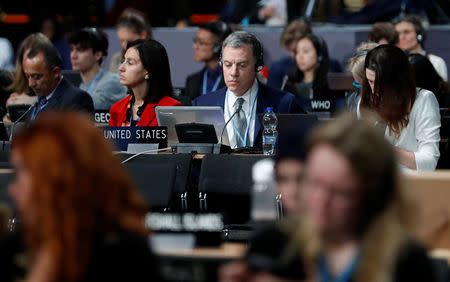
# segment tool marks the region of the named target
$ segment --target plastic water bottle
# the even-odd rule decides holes
[[[253,221],[263,221],[274,220],[277,218],[276,201],[276,196],[274,176],[274,161],[271,159],[264,159],[257,162],[253,165],[252,171],[253,183],[252,196],[251,217]]]
[[[268,107],[263,117],[263,136],[262,134],[263,141],[262,139],[263,151],[264,155],[273,155],[275,152],[275,148],[278,136],[277,126],[278,122],[277,118],[274,112],[272,107]]]

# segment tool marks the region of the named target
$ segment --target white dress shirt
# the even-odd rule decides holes
[[[234,105],[237,99],[241,97],[245,100],[242,106],[242,110],[244,111],[247,121],[248,131],[249,146],[253,146],[254,142],[254,135],[256,112],[257,104],[257,100],[256,96],[259,88],[258,85],[256,78],[251,88],[245,93],[241,96],[236,96],[231,90],[227,89],[225,98],[224,109],[224,117],[225,121],[229,121],[228,120],[234,112]],[[227,126],[227,130],[228,136],[230,143],[230,148],[236,148],[237,146],[235,139],[236,132],[233,125],[234,118],[233,121],[229,122]]]
[[[428,58],[434,67],[438,74],[442,77],[444,81],[448,81],[447,67],[445,61],[440,57],[432,54],[428,54]]]
[[[435,95],[430,91],[423,89],[417,89],[417,96],[410,113],[408,125],[402,129],[398,138],[390,134],[389,128],[386,128],[385,137],[391,144],[400,148],[413,152],[415,156],[416,166],[417,170],[435,170],[440,154],[439,148],[440,136],[440,130],[441,124],[439,106]],[[403,165],[400,165],[401,169],[406,172],[412,170]],[[358,117],[360,117],[359,103],[358,102],[357,113]]]

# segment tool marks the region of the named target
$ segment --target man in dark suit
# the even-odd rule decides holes
[[[223,41],[231,32],[230,28],[223,22],[219,21],[212,21],[200,25],[193,43],[194,57],[195,61],[200,62],[204,62],[205,66],[198,72],[192,74],[187,77],[184,95],[180,96],[179,99],[184,105],[191,105],[192,100],[201,95],[212,92],[225,86],[223,78],[222,69],[219,65],[219,56],[221,52],[221,45]]]
[[[93,113],[94,109],[92,99],[89,94],[74,86],[61,76],[62,61],[58,52],[51,44],[43,43],[37,45],[30,50],[23,61],[24,74],[28,80],[28,85],[38,97],[37,101],[28,119],[33,120],[42,112],[54,110],[66,110],[83,111],[89,113]]]
[[[262,46],[253,34],[243,31],[239,31],[233,33],[224,40],[222,51],[221,62],[223,70],[226,87],[214,92],[204,95],[198,97],[193,101],[193,105],[200,106],[221,106],[224,110],[224,117],[226,121],[235,113],[233,119],[227,126],[227,131],[230,141],[230,147],[235,148],[249,146],[261,146],[262,140],[261,129],[261,125],[258,118],[258,113],[264,113],[267,107],[273,107],[274,112],[279,113],[304,112],[302,108],[295,103],[295,98],[292,94],[273,89],[257,82],[256,77],[257,72],[260,71],[264,64],[263,59]]]

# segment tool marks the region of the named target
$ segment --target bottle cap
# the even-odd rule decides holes
[[[274,179],[274,163],[273,159],[269,158],[267,158],[259,161],[254,164],[252,168],[252,173],[253,181],[254,183],[259,182],[272,182]]]

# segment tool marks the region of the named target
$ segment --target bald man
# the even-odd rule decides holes
[[[57,50],[52,45],[46,44],[39,44],[31,49],[23,60],[23,67],[24,73],[28,81],[28,85],[38,97],[34,108],[30,113],[28,120],[34,120],[37,116],[43,112],[53,110],[65,110],[82,111],[88,113],[93,113],[94,109],[92,99],[89,94],[72,85],[69,81],[62,77],[61,72],[62,60]]]

